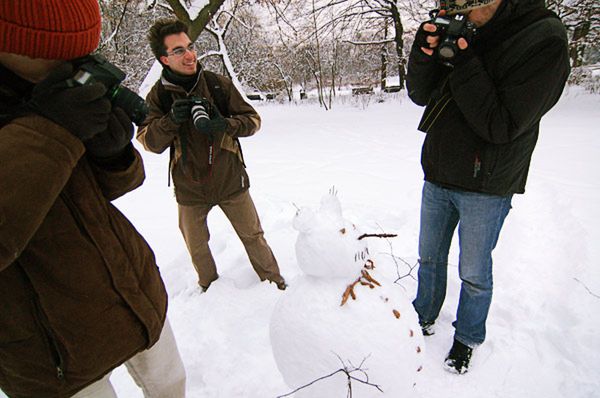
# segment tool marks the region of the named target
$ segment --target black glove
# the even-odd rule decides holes
[[[111,109],[111,102],[105,97],[106,89],[102,83],[95,83],[87,85],[77,85],[71,88],[66,81],[73,76],[73,66],[69,63],[64,63],[52,71],[46,79],[36,85],[33,90],[31,99],[28,104],[29,109],[55,122],[68,130],[82,141],[86,141],[107,128]]]
[[[229,126],[229,125],[225,118],[221,114],[216,106],[211,105],[208,112],[211,116],[210,120],[205,120],[201,123],[196,123],[196,129],[200,132],[211,136],[217,133],[225,132]]]
[[[475,56],[475,52],[472,49],[470,44],[466,49],[458,51],[454,57],[448,60],[444,60],[444,64],[451,67],[455,68],[463,65]]]
[[[107,159],[119,156],[132,140],[134,128],[132,122],[125,112],[120,108],[114,107],[110,115],[107,129],[88,140],[84,142],[88,154],[93,158],[101,161]]]
[[[434,37],[439,36],[439,32],[429,32],[424,30],[424,25],[433,23],[430,21],[426,21],[421,24],[415,35],[414,44],[416,46],[419,48],[423,47],[424,48],[431,49],[430,44],[427,40],[428,37]]]
[[[194,102],[189,99],[176,99],[173,103],[169,112],[169,116],[174,123],[179,124],[183,123],[191,118],[191,108]]]

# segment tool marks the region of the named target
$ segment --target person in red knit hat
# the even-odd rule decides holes
[[[133,126],[127,112],[112,104],[105,94],[107,89],[102,83],[72,84],[75,72],[72,60],[88,55],[97,47],[102,29],[98,0],[1,0],[0,7],[0,191],[0,389],[11,398],[117,397],[109,381],[111,370],[124,363],[146,397],[178,398],[185,396],[185,371],[166,315],[167,295],[152,250],[123,214],[112,205],[111,201],[138,187],[145,180],[141,157],[131,144]]]

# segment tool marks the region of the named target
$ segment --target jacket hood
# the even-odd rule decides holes
[[[504,23],[508,20],[516,18],[529,12],[534,9],[540,8],[544,8],[545,6],[544,0],[503,0],[495,15],[481,30],[488,29],[485,27],[493,27],[500,23]]]
[[[535,9],[541,9],[545,8],[544,0],[502,0],[502,2],[494,15],[490,21],[480,28],[479,27],[476,42],[474,42],[476,48],[483,45],[487,42],[502,34],[502,32],[509,28],[512,22],[518,18],[530,12]]]

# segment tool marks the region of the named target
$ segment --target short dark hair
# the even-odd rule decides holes
[[[163,18],[156,21],[149,30],[147,37],[152,51],[157,60],[159,60],[161,56],[167,56],[167,50],[164,44],[164,37],[174,34],[184,33],[188,34],[188,26],[180,20],[174,19]]]

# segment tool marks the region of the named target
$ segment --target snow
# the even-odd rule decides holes
[[[253,272],[237,236],[220,210],[210,212],[211,246],[221,276],[204,295],[197,294],[196,277],[177,224],[177,210],[171,189],[167,187],[167,154],[155,155],[143,151],[148,178],[142,187],[116,202],[153,246],[170,295],[169,315],[188,374],[189,397],[274,397],[291,392],[279,372],[272,353],[269,329],[271,315],[278,301],[294,290],[296,278],[302,275],[294,250],[298,232],[292,226],[297,209],[305,206],[316,208],[321,197],[334,185],[347,218],[367,232],[399,234],[397,238],[371,240],[368,245],[378,269],[395,275],[408,273],[408,266],[416,263],[422,173],[419,162],[423,134],[415,130],[422,110],[402,96],[370,106],[340,105],[327,112],[312,104],[293,105],[261,104],[256,107],[263,119],[263,129],[253,137],[241,139],[251,181],[251,192],[260,215],[265,234],[291,287],[282,293],[273,284],[261,283]],[[434,336],[425,338],[424,369],[414,397],[595,397],[600,395],[600,296],[600,273],[596,259],[600,258],[600,134],[600,97],[588,95],[573,87],[567,91],[557,106],[542,121],[540,138],[534,155],[526,194],[516,196],[494,255],[495,293],[488,321],[488,340],[474,352],[471,371],[462,377],[445,372],[441,366],[452,340],[454,315],[458,298],[457,249],[455,238],[451,251],[448,293]],[[122,367],[111,377],[121,397],[142,397]],[[394,287],[413,298],[417,283],[409,277],[401,279]],[[356,330],[357,342],[367,330]],[[301,338],[301,328],[294,337]]]
[[[341,293],[350,280],[319,278],[308,276],[298,277],[278,302],[271,317],[270,332],[273,355],[280,371],[288,385],[288,391],[292,391],[346,366],[350,372],[356,367],[365,371],[350,373],[354,377],[378,385],[388,397],[411,397],[417,385],[422,382],[423,360],[425,355],[423,337],[420,332],[417,317],[405,292],[393,285],[393,279],[380,278],[376,268],[368,272],[382,284],[373,288],[360,285],[355,286],[356,300],[349,299],[344,305],[340,306]],[[316,398],[345,397],[347,388],[346,374],[340,373],[305,388],[296,393],[295,398]],[[374,398],[384,396],[376,387],[354,381],[352,390],[355,397]]]
[[[303,207],[298,210],[293,220],[293,226],[299,233],[295,244],[297,265],[305,275],[319,277],[327,280],[342,277],[347,280],[346,284],[359,276],[362,268],[369,256],[366,240],[359,239],[361,235],[360,230],[351,222],[343,218],[341,204],[336,194],[332,192],[322,197],[320,208],[316,211],[309,207]]]
[[[256,107],[263,119],[263,127],[256,136],[242,139],[254,199],[268,240],[290,287],[282,293],[272,284],[259,282],[233,229],[219,208],[210,212],[211,247],[221,276],[205,294],[199,294],[194,270],[177,225],[177,209],[171,188],[167,187],[168,153],[157,155],[142,151],[148,176],[143,186],[115,202],[154,248],[169,295],[169,316],[188,375],[188,397],[244,397],[253,398],[276,397],[293,391],[286,385],[273,356],[270,329],[271,316],[279,301],[300,287],[302,273],[294,250],[298,232],[292,226],[297,209],[305,206],[317,208],[320,198],[335,186],[346,217],[367,233],[398,233],[396,238],[369,240],[369,250],[378,270],[392,280],[407,273],[416,262],[422,173],[419,161],[423,134],[415,130],[422,111],[400,94],[382,103],[337,105],[327,112],[314,105],[261,104]],[[531,166],[526,195],[516,195],[494,254],[495,293],[487,325],[487,341],[475,350],[470,373],[459,376],[445,372],[441,365],[452,341],[454,315],[458,298],[457,238],[451,249],[448,294],[433,336],[424,339],[423,366],[413,397],[600,397],[600,266],[600,231],[600,96],[592,96],[572,87],[541,123],[541,133]],[[123,367],[116,369],[111,379],[120,397],[143,397]],[[391,286],[406,297],[415,297],[416,281],[407,276]],[[369,329],[354,329],[357,341],[365,339]],[[303,330],[300,326],[290,337],[302,340]],[[329,339],[336,340],[326,329],[321,332]],[[389,375],[395,375],[398,369],[388,368]],[[325,288],[324,296],[333,293]]]
[[[394,285],[394,277],[379,270],[372,260],[367,247],[367,238],[361,235],[358,227],[343,217],[341,204],[333,188],[328,194],[324,195],[317,211],[304,207],[298,210],[292,224],[299,232],[296,247],[297,263],[303,274],[293,279],[291,286],[277,302],[270,321],[270,341],[277,366],[291,391],[300,389],[294,396],[298,398],[327,398],[347,395],[346,377],[356,377],[353,393],[361,397],[379,397],[381,390],[391,397],[410,396],[414,391],[422,366],[424,344],[417,318],[409,297]],[[346,372],[334,373],[341,368]],[[317,383],[310,383],[324,377]]]

